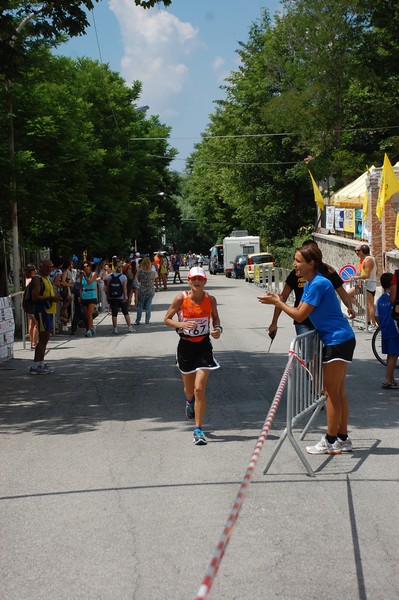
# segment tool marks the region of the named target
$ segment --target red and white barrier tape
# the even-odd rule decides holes
[[[229,516],[210,563],[205,576],[197,593],[195,600],[206,600],[218,570],[231,536],[233,528],[237,519],[243,503],[245,492],[249,485],[259,456],[272,424],[282,396],[294,358],[300,359],[295,353],[290,352],[288,361],[275,396],[269,410],[260,435],[236,497]]]

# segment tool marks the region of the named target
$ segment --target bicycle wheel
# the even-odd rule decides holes
[[[372,350],[377,360],[386,367],[387,361],[387,355],[382,353],[382,340],[381,329],[378,327],[374,333],[372,339]]]

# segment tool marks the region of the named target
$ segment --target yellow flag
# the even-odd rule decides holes
[[[394,239],[396,247],[398,247],[399,249],[399,213],[398,211],[396,218],[395,235],[395,239]]]
[[[399,191],[399,182],[392,166],[386,153],[385,152],[381,178],[381,179],[378,197],[376,208],[376,212],[377,218],[381,221],[382,216],[384,209],[385,203],[389,200],[391,196]]]
[[[309,169],[309,174],[311,179],[314,193],[314,199],[317,205],[320,209],[320,210],[324,210],[325,206],[324,205],[324,200],[320,190]]]
[[[365,194],[365,195],[363,203],[363,218],[365,221],[368,217],[368,193],[367,188]]]

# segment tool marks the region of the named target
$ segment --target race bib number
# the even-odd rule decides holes
[[[197,318],[189,319],[195,321],[196,325],[194,329],[183,328],[183,334],[190,337],[204,336],[204,335],[208,334],[209,330],[209,323],[208,318],[204,317],[202,318]]]

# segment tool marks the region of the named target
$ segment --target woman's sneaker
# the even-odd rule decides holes
[[[341,450],[334,448],[335,441],[334,444],[329,443],[324,435],[319,442],[315,446],[306,446],[306,451],[310,454],[338,454],[342,452]]]
[[[195,417],[195,412],[194,407],[195,401],[195,397],[193,397],[190,401],[186,401],[185,413],[188,420],[189,419],[194,419]]]
[[[353,450],[353,446],[350,437],[346,437],[348,438],[346,440],[342,440],[338,437],[336,441],[334,442],[333,447],[336,452],[334,453],[339,453],[352,452]]]
[[[201,428],[195,428],[193,434],[193,443],[196,445],[205,445],[207,444],[207,440]]]

